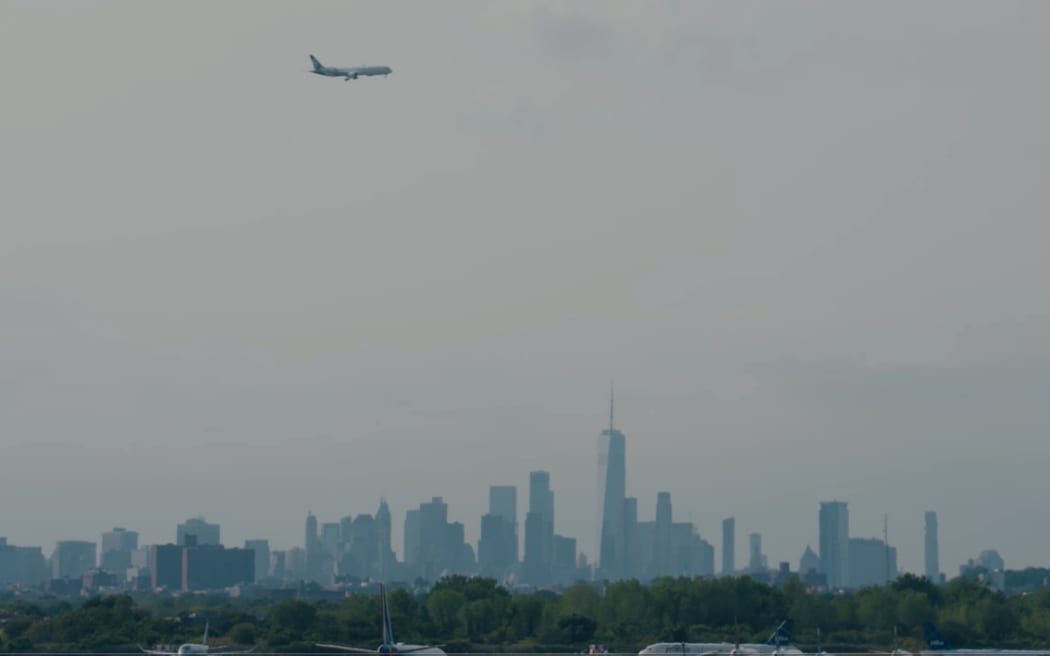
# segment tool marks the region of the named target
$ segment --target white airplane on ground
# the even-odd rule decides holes
[[[448,656],[439,646],[418,645],[408,644],[394,641],[391,622],[384,585],[380,583],[380,597],[382,613],[382,643],[374,650],[331,644],[317,644],[317,646],[341,650],[349,652],[371,654],[413,654],[421,656]]]
[[[254,650],[242,651],[226,651],[227,647],[223,646],[215,647],[208,646],[208,636],[209,626],[207,621],[201,643],[190,643],[182,644],[176,651],[154,650],[149,650],[140,648],[143,653],[157,656],[213,655],[232,656],[239,654],[247,654]]]
[[[791,644],[792,620],[784,620],[765,643],[699,643],[675,642],[655,643],[648,646],[638,653],[643,656],[666,654],[677,654],[711,656],[734,656],[773,655],[797,656],[803,653]]]
[[[392,69],[387,66],[369,66],[344,68],[338,67],[329,67],[322,65],[314,55],[309,55],[310,59],[313,65],[312,73],[324,76],[339,77],[344,77],[346,82],[352,79],[356,80],[360,76],[372,76],[383,75],[384,77],[392,73]]]

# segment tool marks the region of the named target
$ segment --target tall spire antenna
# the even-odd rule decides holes
[[[610,381],[610,436],[614,429],[614,384]]]

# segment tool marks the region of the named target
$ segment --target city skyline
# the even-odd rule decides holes
[[[119,586],[125,578],[136,589],[165,587],[186,590],[205,590],[264,580],[281,586],[307,579],[326,585],[353,580],[435,580],[448,574],[484,575],[517,585],[568,585],[577,581],[635,578],[646,581],[663,576],[716,576],[715,547],[697,536],[694,524],[674,522],[670,493],[658,493],[655,522],[638,522],[635,499],[628,499],[623,535],[617,536],[633,555],[619,572],[589,561],[577,551],[575,537],[552,534],[553,496],[548,472],[532,471],[530,477],[524,556],[519,562],[505,538],[514,535],[516,490],[511,486],[492,486],[489,490],[489,512],[481,518],[483,535],[476,550],[466,542],[463,523],[449,521],[448,505],[438,496],[406,512],[403,557],[399,560],[391,545],[391,514],[386,499],[380,499],[376,514],[347,515],[337,522],[319,522],[316,514],[307,513],[302,546],[272,550],[268,538],[246,539],[243,549],[219,543],[220,525],[196,516],[177,525],[177,542],[139,546],[139,534],[120,526],[102,534],[101,549],[93,541],[67,540],[57,542],[51,555],[45,558],[40,547],[14,544],[0,536],[0,582],[37,583],[45,570],[50,576],[49,589],[76,592],[70,578],[90,589]],[[796,568],[789,562],[770,564],[757,531],[748,536],[748,566],[716,575],[747,575],[778,586],[788,574],[797,575],[807,587],[849,589],[888,583],[905,572],[898,568],[897,548],[883,540],[849,535],[847,503],[829,500],[818,505],[819,556],[807,545]],[[1003,590],[1005,562],[996,549],[985,549],[958,568],[959,576],[977,566],[987,569],[990,584]],[[935,512],[926,511],[927,538],[937,533]],[[927,539],[925,555],[927,562],[938,557],[938,547]],[[937,570],[924,574],[939,584],[953,577]],[[732,536],[733,517],[723,521],[723,539]],[[888,518],[884,517],[883,534],[888,537]],[[485,526],[495,520],[508,526]]]
[[[671,531],[671,493],[658,491],[652,521],[638,515],[636,498],[624,498],[626,485],[625,436],[613,424],[613,399],[610,395],[609,427],[600,432],[598,444],[599,511],[594,524],[605,529],[596,545],[605,544],[606,538],[614,544],[615,570],[601,563],[601,557],[576,549],[577,536],[571,535],[574,553],[584,556],[590,563],[597,578],[651,577],[660,575],[666,565],[653,565],[661,559],[668,560],[670,555],[659,556],[661,533]],[[528,473],[527,506],[518,514],[516,485],[490,484],[487,489],[488,511],[479,518],[479,530],[473,535],[465,529],[467,522],[458,522],[459,540],[471,547],[470,561],[482,565],[481,543],[486,517],[501,517],[514,537],[510,563],[521,560],[525,577],[541,580],[550,574],[553,544],[559,537],[553,518],[556,514],[550,473],[536,469]],[[819,501],[816,539],[807,543],[798,558],[767,558],[759,531],[750,533],[743,567],[737,573],[762,569],[775,570],[779,562],[794,564],[809,557],[815,543],[819,571],[833,588],[848,584],[849,561],[846,554],[867,544],[884,544],[879,540],[850,534],[848,502]],[[420,503],[418,510],[405,509],[405,531],[398,540],[393,531],[387,499],[380,497],[379,505],[386,536],[382,541],[383,549],[391,549],[393,558],[410,563],[419,556],[411,556],[410,540],[420,545],[420,537],[408,538],[409,524],[426,525],[427,508],[440,506],[441,524],[449,522],[449,506],[440,496]],[[898,568],[897,546],[883,547],[886,551],[885,574],[890,577],[890,555],[892,551],[892,572],[912,572],[930,577],[930,567],[937,567],[940,561],[939,530],[936,511],[923,511],[922,569]],[[316,514],[307,511],[306,536],[297,547],[304,548],[306,572],[310,572],[310,553],[335,548],[327,535],[331,528],[349,536],[351,515],[338,522],[319,523]],[[719,542],[708,568],[712,575],[725,575],[727,537],[734,550],[729,561],[740,562],[735,542],[736,516],[731,516],[720,521],[721,532],[715,536],[709,529],[700,532],[710,547]],[[191,534],[195,545],[220,545],[220,524],[208,522],[203,514],[178,523],[175,541],[159,541],[155,544],[185,544],[185,535]],[[622,518],[628,516],[635,532],[643,521],[651,527],[644,541],[654,541],[654,548],[644,547],[646,561],[627,567],[617,552],[628,543]],[[139,532],[120,527],[100,533],[102,547],[98,552],[98,564],[102,565],[107,543],[129,542],[138,545]],[[623,507],[619,526],[610,529],[607,523],[610,503]],[[92,542],[67,538],[56,540],[56,551],[64,544],[86,545]],[[271,543],[270,535],[244,539],[245,544],[264,541],[269,549],[280,542]],[[960,569],[974,562],[973,554],[958,564]],[[611,502],[607,479],[614,479]],[[883,516],[883,532],[888,531],[888,515]],[[538,561],[544,561],[542,574],[535,569]],[[988,547],[995,550],[994,544],[980,547],[981,557]],[[535,515],[530,538],[529,515]],[[953,576],[941,569],[938,576]],[[530,539],[533,556],[528,556]],[[721,566],[715,566],[715,554]]]
[[[796,562],[806,545],[819,552],[815,507],[823,500],[847,501],[851,536],[881,539],[885,514],[902,569],[923,572],[925,511],[936,511],[942,571],[995,547],[1011,567],[1042,564],[1050,530],[1046,482],[1050,324],[1046,123],[1050,3],[935,0],[929,3],[623,3],[595,0],[412,6],[365,0],[316,8],[238,0],[216,3],[0,2],[0,75],[5,81],[0,196],[0,498],[0,533],[21,546],[88,538],[118,525],[139,533],[140,544],[173,541],[175,524],[198,514],[221,524],[223,542],[269,537],[276,547],[301,543],[306,510],[328,523],[390,503],[393,548],[402,549],[403,513],[439,496],[475,546],[490,484],[517,486],[519,542],[524,541],[529,471],[547,471],[557,501],[552,535],[578,539],[577,549],[599,559],[595,437],[606,425],[606,381],[617,381],[616,429],[626,435],[624,516],[654,522],[657,494],[670,492],[675,523],[692,522],[718,553],[721,520],[736,517],[736,566],[748,563],[748,535],[758,533],[769,563]],[[324,61],[388,64],[397,74],[363,83],[323,80],[306,71],[309,52]]]

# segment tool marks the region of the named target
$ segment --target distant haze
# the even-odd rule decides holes
[[[609,380],[617,385],[617,423],[627,439],[627,494],[638,497],[641,520],[653,518],[657,490],[671,491],[675,520],[691,520],[720,551],[720,519],[737,516],[737,563],[744,563],[747,532],[760,531],[771,565],[817,547],[818,501],[847,500],[853,536],[881,536],[885,513],[904,569],[922,571],[922,511],[939,511],[942,568],[950,575],[983,548],[998,548],[1010,569],[1047,563],[1050,359],[1049,2],[490,2],[11,2],[0,3],[0,499],[0,533],[17,545],[92,538],[116,524],[141,531],[143,543],[173,541],[176,523],[199,513],[220,524],[227,545],[265,536],[277,549],[301,544],[307,510],[328,522],[390,502],[399,554],[404,510],[440,494],[476,542],[489,484],[517,484],[519,523],[526,508],[529,470],[550,470],[557,529],[595,556],[597,435],[606,424]],[[310,52],[332,66],[387,65],[393,75],[347,82],[308,74]]]

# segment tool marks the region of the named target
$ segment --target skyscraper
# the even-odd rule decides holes
[[[513,524],[516,524],[516,486],[504,486],[494,485],[489,487],[489,513],[502,517]]]
[[[672,575],[675,569],[672,557],[672,511],[671,496],[669,492],[657,492],[656,516],[653,531],[652,561],[650,565],[650,575],[654,577]]]
[[[252,551],[254,555],[254,575],[256,581],[266,578],[269,574],[270,554],[269,543],[267,539],[250,539],[245,541],[245,545],[244,549]]]
[[[625,493],[625,437],[623,433],[615,429],[613,421],[614,399],[610,392],[610,418],[609,427],[600,434],[598,444],[598,495],[601,505],[599,509],[599,558],[598,565],[600,578],[618,579],[623,577],[623,554],[619,552],[619,548],[626,543],[623,528],[623,512]]]
[[[450,533],[448,518],[448,506],[441,497],[432,497],[431,502],[419,504],[419,558],[416,564],[418,574],[429,580],[437,580],[441,572],[454,563],[454,555],[451,550]]]
[[[749,559],[748,570],[753,573],[765,571],[766,567],[762,550],[762,541],[761,534],[756,532],[749,535]]]
[[[389,580],[396,558],[393,553],[391,533],[392,529],[392,520],[388,505],[385,499],[381,498],[375,517],[377,536],[379,543],[379,580]]]
[[[637,499],[632,497],[624,498],[623,513],[623,520],[622,543],[619,548],[622,564],[621,576],[625,579],[643,579],[642,552],[637,516]]]
[[[418,560],[421,547],[421,532],[420,513],[418,509],[411,509],[406,511],[403,535],[403,560],[406,565],[414,565]]]
[[[481,528],[477,554],[478,558],[479,572],[484,576],[502,579],[508,567],[512,564],[508,557],[510,537],[508,524],[503,517],[490,512],[481,517]]]
[[[800,576],[805,576],[812,573],[816,573],[820,571],[820,560],[816,553],[812,550],[809,544],[806,548],[799,562],[798,572]]]
[[[833,590],[846,587],[848,583],[848,558],[849,542],[848,511],[846,502],[832,501],[821,502],[819,514],[819,554],[822,571],[825,575],[828,587]]]
[[[735,517],[729,517],[722,520],[722,576],[728,576],[733,575],[735,568]]]
[[[176,544],[180,546],[186,546],[187,542],[185,537],[191,535],[196,536],[196,545],[220,545],[220,525],[206,522],[203,517],[198,517],[189,519],[185,522],[177,525],[177,539]]]
[[[516,486],[490,486],[489,493],[489,514],[500,517],[506,524],[509,532],[506,537],[508,551],[499,558],[510,563],[517,562],[519,547],[518,528],[516,514]]]
[[[342,553],[343,541],[342,528],[340,523],[336,522],[326,522],[321,525],[320,542],[321,550],[333,560],[338,560]]]
[[[849,588],[859,588],[885,584],[897,577],[897,555],[896,548],[888,545],[884,540],[875,538],[868,539],[858,538],[848,538],[848,558],[849,572],[847,584]]]
[[[927,511],[925,514],[925,529],[924,536],[925,576],[931,581],[935,583],[940,583],[940,577],[938,534],[938,520],[936,511]]]
[[[319,539],[317,518],[310,512],[308,512],[305,527],[304,549],[308,555],[319,550],[320,546]]]
[[[138,533],[117,526],[114,530],[102,533],[101,552],[101,568],[106,571],[122,576],[131,565],[131,552],[138,548]]]
[[[338,568],[340,576],[347,575],[356,576],[363,579],[370,577],[374,579],[379,576],[381,553],[378,520],[371,515],[367,514],[359,514],[351,522],[349,527],[343,531],[343,554],[339,562]]]
[[[304,555],[303,573],[306,579],[316,581],[326,581],[331,571],[331,565],[322,548],[318,528],[317,518],[309,511],[305,524]]]
[[[534,582],[548,580],[551,564],[553,545],[554,507],[554,494],[551,490],[549,473],[545,471],[530,472],[529,511],[526,516],[525,529],[525,546],[524,563],[526,576]]]
[[[56,579],[65,578],[78,578],[84,573],[96,566],[96,543],[92,542],[71,540],[57,542],[51,557],[51,576]]]

